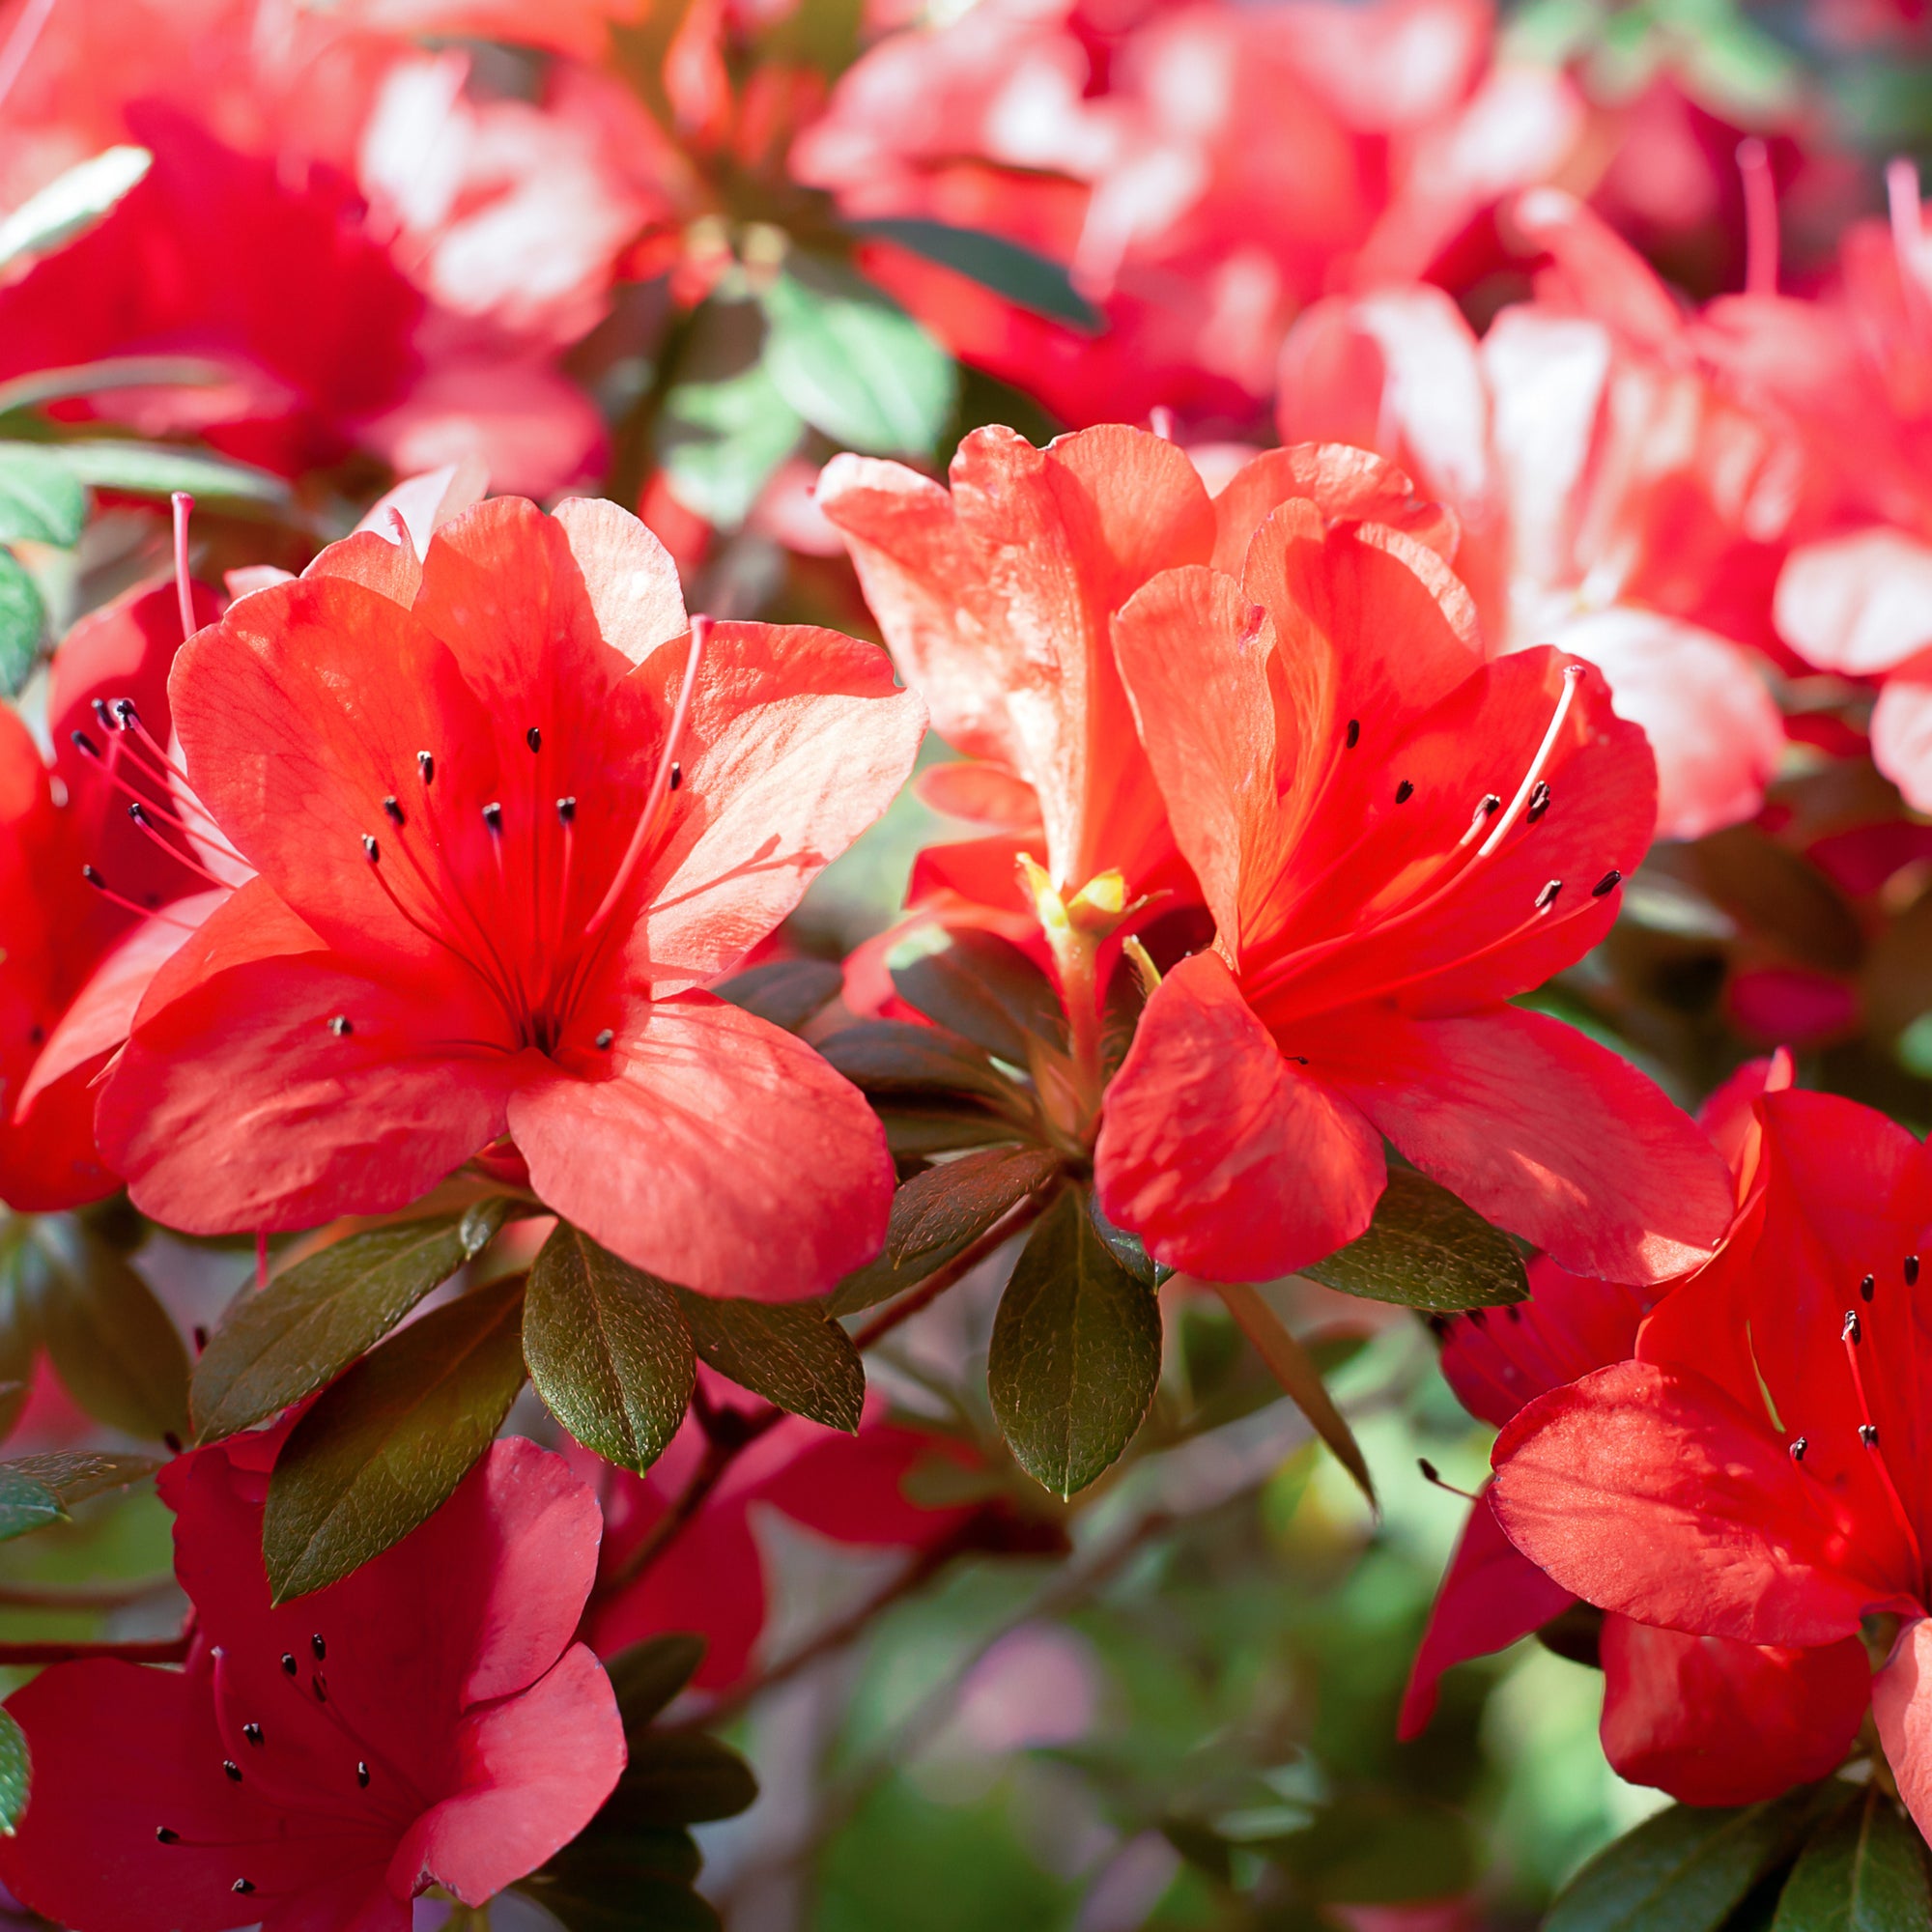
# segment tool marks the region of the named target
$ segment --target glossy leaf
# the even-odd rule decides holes
[[[820,1043],[820,1052],[836,1069],[868,1094],[965,1095],[985,1100],[1015,1118],[1024,1118],[1024,1103],[1014,1084],[1001,1075],[981,1049],[941,1029],[895,1021],[870,1021],[836,1032]]]
[[[71,240],[101,217],[147,174],[154,156],[145,149],[126,144],[114,146],[70,168],[0,221],[0,266],[28,254],[43,252]]]
[[[684,1416],[696,1378],[693,1340],[672,1289],[611,1255],[580,1231],[559,1221],[532,1267],[524,1320],[524,1348],[532,1381],[550,1410],[580,1443],[619,1465],[642,1472],[662,1454]]]
[[[0,1540],[9,1540],[66,1519],[68,1513],[59,1496],[45,1484],[14,1463],[0,1464]]]
[[[719,997],[787,1031],[796,1032],[833,1001],[842,990],[843,973],[836,963],[816,959],[803,958],[773,961],[735,975],[713,985],[711,990]]]
[[[72,1504],[112,1490],[127,1488],[152,1475],[161,1465],[156,1458],[85,1451],[46,1453],[0,1463],[0,1542],[67,1519]]]
[[[1805,1845],[1779,1897],[1772,1932],[1926,1932],[1932,1921],[1924,1844],[1897,1806],[1875,1783],[1825,1824]]]
[[[1435,1313],[1511,1304],[1527,1298],[1528,1287],[1523,1260],[1512,1241],[1439,1184],[1413,1171],[1392,1168],[1370,1228],[1360,1238],[1301,1272],[1324,1285],[1353,1294]]]
[[[956,389],[954,364],[942,347],[909,315],[878,290],[839,265],[795,253],[762,295],[768,329],[763,365],[790,410],[836,441],[868,453],[915,456],[930,452],[952,411]]]
[[[961,274],[1030,312],[1090,333],[1100,330],[1105,317],[1075,289],[1067,270],[1048,257],[994,234],[918,217],[884,217],[851,222],[850,229],[859,239],[890,242]]]
[[[1062,1044],[1065,1026],[1059,999],[1047,975],[1016,946],[993,933],[934,925],[919,928],[897,943],[888,956],[888,969],[899,997],[934,1021],[1020,1069],[1029,1067],[1034,1046]]]
[[[834,1315],[851,1314],[890,1299],[947,1264],[983,1236],[1027,1196],[1047,1185],[1062,1169],[1062,1157],[1052,1150],[1030,1145],[965,1154],[914,1176],[895,1193],[884,1250],[875,1261],[851,1274],[833,1293],[829,1306]]]
[[[34,668],[46,622],[45,607],[33,579],[13,553],[0,549],[0,695],[15,696]]]
[[[995,1418],[1023,1469],[1065,1498],[1090,1485],[1122,1454],[1151,1405],[1160,1371],[1162,1324],[1155,1296],[1122,1268],[1094,1229],[1078,1191],[1068,1189],[1041,1217],[1015,1266],[994,1321],[987,1380]]]
[[[639,1734],[677,1696],[699,1667],[708,1645],[704,1636],[694,1633],[672,1633],[636,1642],[605,1661],[628,1736],[635,1731]]]
[[[1775,1802],[1738,1808],[1711,1808],[1675,1804],[1648,1819],[1592,1858],[1557,1897],[1545,1921],[1545,1932],[1714,1932],[1760,1878],[1786,1858],[1834,1801],[1830,1787],[1807,1787]]]
[[[27,540],[68,548],[78,542],[86,518],[86,492],[56,455],[43,446],[22,442],[0,442],[0,544]]]
[[[706,1822],[737,1815],[756,1800],[758,1785],[748,1765],[726,1744],[698,1731],[652,1730],[634,1744],[630,1763],[609,1804],[617,1820],[632,1829]]]
[[[686,354],[680,358],[653,428],[657,458],[680,502],[721,528],[736,529],[745,520],[770,477],[805,434],[805,423],[786,401],[762,360],[763,326],[760,310],[751,301],[712,301],[701,308]]]
[[[63,1382],[81,1406],[99,1421],[141,1438],[157,1439],[186,1432],[189,1361],[172,1319],[120,1252],[81,1224],[50,1216],[33,1224],[30,1277],[37,1324]]]
[[[772,1303],[706,1296],[680,1290],[676,1296],[698,1357],[710,1368],[786,1411],[847,1433],[857,1432],[867,1392],[864,1368],[850,1339],[817,1301]]]
[[[493,1199],[463,1213],[372,1229],[332,1244],[282,1272],[262,1291],[244,1290],[230,1306],[191,1374],[190,1406],[199,1440],[218,1439],[268,1419],[332,1379],[387,1333],[417,1302],[481,1251],[501,1226],[509,1204]]]
[[[86,440],[51,445],[71,474],[86,485],[142,496],[166,497],[179,490],[201,498],[241,500],[280,508],[290,500],[289,485],[273,473],[205,452],[172,445],[105,440]]]
[[[200,357],[182,355],[107,357],[88,363],[31,372],[0,384],[0,416],[56,401],[129,387],[208,386],[227,381],[231,372],[218,363]]]
[[[4,1708],[0,1708],[0,1834],[14,1836],[27,1805],[31,1780],[31,1760],[27,1740],[17,1721]]]
[[[516,1276],[488,1285],[426,1315],[366,1356],[319,1397],[292,1432],[275,1464],[269,1491],[264,1530],[265,1557],[275,1602],[283,1602],[336,1581],[405,1536],[438,1509],[491,1442],[525,1380],[520,1326],[525,1283]]]
[[[1009,1113],[997,1113],[980,1104],[966,1102],[908,1107],[875,1099],[874,1105],[887,1137],[888,1150],[898,1159],[926,1159],[940,1154],[1012,1143],[1022,1132]]]

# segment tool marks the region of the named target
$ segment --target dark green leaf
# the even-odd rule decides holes
[[[884,1250],[875,1261],[846,1278],[834,1292],[828,1307],[835,1316],[854,1313],[889,1299],[923,1280],[962,1253],[1027,1196],[1049,1183],[1062,1168],[1062,1156],[1047,1148],[1024,1146],[966,1154],[925,1170],[903,1184],[894,1198]]]
[[[887,217],[851,222],[850,229],[860,240],[874,240],[897,245],[966,276],[1021,308],[1091,334],[1104,326],[1104,316],[1075,289],[1066,269],[1050,258],[994,234],[917,217]]]
[[[1523,1261],[1512,1241],[1442,1186],[1410,1170],[1392,1169],[1370,1229],[1360,1238],[1301,1272],[1333,1289],[1421,1310],[1450,1312],[1520,1302],[1529,1294]]]
[[[952,358],[922,327],[880,291],[839,264],[795,253],[762,295],[768,329],[763,366],[792,411],[838,442],[871,453],[917,456],[930,451],[952,412],[957,381]]]
[[[1896,1805],[1876,1784],[1870,1784],[1807,1842],[1779,1898],[1772,1932],[1927,1932],[1932,1917],[1923,1842]]]
[[[45,625],[45,607],[32,578],[12,552],[0,549],[0,696],[17,695],[34,666]]]
[[[130,145],[117,145],[69,169],[0,221],[0,266],[26,254],[44,252],[73,238],[103,215],[145,176],[154,158],[148,150]]]
[[[639,1641],[607,1660],[606,1665],[628,1735],[640,1734],[685,1687],[700,1665],[707,1647],[706,1637],[698,1634],[673,1633]]]
[[[231,372],[221,364],[204,358],[181,355],[108,357],[86,364],[35,371],[0,384],[0,415],[72,397],[93,395],[126,387],[208,386],[227,381]]]
[[[72,1504],[111,1490],[126,1488],[152,1475],[160,1463],[154,1458],[82,1451],[41,1454],[0,1463],[0,1540],[6,1540],[67,1518]]]
[[[1558,1896],[1545,1920],[1545,1932],[1714,1932],[1762,1875],[1787,1857],[1836,1798],[1833,1788],[1812,1786],[1775,1802],[1739,1808],[1708,1808],[1677,1804],[1652,1817],[1592,1858]]]
[[[758,1785],[747,1763],[725,1744],[699,1731],[657,1730],[648,1732],[633,1748],[630,1763],[608,1805],[625,1828],[693,1824],[737,1815],[756,1801]]]
[[[181,490],[208,499],[239,499],[280,508],[290,500],[289,484],[270,472],[201,451],[172,445],[102,440],[86,440],[51,445],[72,475],[86,485],[135,495],[164,497]]]
[[[0,1707],[0,1833],[10,1837],[14,1834],[26,1807],[30,1787],[30,1753],[24,1733],[10,1713]]]
[[[694,1344],[672,1289],[605,1251],[581,1231],[560,1220],[532,1267],[524,1325],[524,1348],[532,1381],[548,1407],[580,1443],[618,1464],[641,1472],[661,1455],[683,1418],[695,1381]]]
[[[984,1051],[947,1032],[907,1022],[871,1020],[833,1034],[820,1043],[819,1051],[836,1069],[868,1094],[967,1095],[987,1101],[1023,1122],[1031,1111],[1019,1090],[997,1070]]]
[[[53,453],[39,444],[0,441],[0,544],[30,540],[68,549],[77,542],[85,524],[86,498],[84,490]]]
[[[784,1410],[851,1434],[859,1428],[866,1389],[864,1368],[847,1333],[829,1318],[822,1303],[812,1301],[775,1303],[709,1297],[680,1290],[677,1298],[698,1357],[717,1372]]]
[[[253,1426],[327,1383],[384,1336],[414,1305],[482,1249],[503,1224],[507,1202],[481,1202],[465,1213],[383,1227],[351,1236],[287,1268],[262,1291],[244,1290],[230,1307],[192,1372],[189,1404],[200,1440],[217,1439]]]
[[[1177,1271],[1152,1260],[1139,1236],[1114,1226],[1100,1207],[1096,1194],[1088,1193],[1088,1209],[1095,1232],[1124,1268],[1146,1287],[1155,1290]]]
[[[875,1109],[885,1129],[889,1151],[898,1159],[922,1159],[944,1153],[1013,1143],[1022,1132],[1009,1114],[995,1113],[977,1103],[906,1107],[875,1100]]]
[[[639,1868],[632,1860],[605,1853],[600,1840],[596,1849],[580,1853],[575,1847],[554,1872],[526,1881],[521,1888],[572,1932],[719,1932],[720,1921],[714,1910],[683,1882]]]
[[[38,1324],[62,1381],[84,1409],[103,1423],[138,1436],[156,1439],[186,1431],[187,1354],[171,1319],[119,1251],[78,1222],[47,1216],[33,1223],[31,1237],[33,1296]]]
[[[931,925],[916,929],[894,947],[887,963],[895,990],[902,999],[933,1020],[1018,1068],[1028,1068],[1035,1045],[1064,1043],[1065,1023],[1058,997],[1046,974],[1013,944],[989,932]]]
[[[1087,1487],[1119,1458],[1139,1428],[1152,1400],[1161,1369],[1161,1321],[1155,1296],[1122,1268],[1095,1233],[1078,1190],[1068,1190],[1045,1212],[1023,1250],[998,1309],[990,1345],[987,1383],[996,1419],[1022,1468],[1063,1498]]]
[[[366,1356],[321,1395],[297,1424],[277,1460],[270,1485],[264,1531],[265,1557],[277,1604],[338,1580],[399,1541],[434,1514],[488,1447],[526,1379],[519,1334],[525,1283],[515,1276],[478,1289],[426,1315]]]
[[[737,974],[710,988],[718,996],[787,1031],[796,1032],[841,993],[844,974],[837,964],[823,960],[803,958],[774,961]]]
[[[8,1540],[66,1519],[68,1513],[57,1494],[50,1488],[15,1465],[0,1463],[0,1540]]]

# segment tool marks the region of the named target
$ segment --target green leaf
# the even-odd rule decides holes
[[[1140,1237],[1116,1226],[1106,1216],[1094,1193],[1088,1194],[1088,1211],[1097,1236],[1125,1269],[1150,1290],[1158,1288],[1178,1270],[1157,1262],[1150,1256]]]
[[[31,1764],[28,1745],[23,1730],[10,1713],[0,1707],[0,1833],[9,1837],[14,1836],[25,1810],[30,1789]]]
[[[119,1251],[78,1222],[50,1215],[32,1222],[26,1257],[29,1286],[38,1325],[60,1378],[77,1403],[97,1420],[137,1436],[155,1439],[185,1433],[188,1357],[173,1321]]]
[[[803,437],[806,425],[782,396],[762,360],[763,324],[760,309],[752,301],[712,300],[697,313],[687,352],[679,360],[654,426],[655,453],[680,501],[718,526],[733,530],[743,524],[769,478]]]
[[[72,1504],[111,1490],[126,1488],[152,1475],[160,1465],[156,1458],[91,1452],[59,1452],[27,1457],[0,1463],[0,1542],[67,1519]]]
[[[1313,1897],[1323,1902],[1374,1905],[1444,1898],[1465,1892],[1478,1875],[1468,1823],[1449,1807],[1419,1797],[1383,1791],[1347,1795],[1323,1806],[1307,1828],[1256,1847],[1293,1873]]]
[[[276,1604],[333,1583],[399,1541],[435,1513],[488,1447],[526,1379],[519,1333],[525,1283],[513,1276],[473,1291],[445,1307],[432,1311],[366,1356],[318,1398],[292,1431],[270,1476],[264,1529],[264,1553]]]
[[[901,1106],[874,1099],[875,1108],[886,1133],[889,1150],[896,1159],[924,1159],[964,1150],[994,1147],[1014,1142],[1022,1133],[1009,1114],[995,1113],[977,1103]]]
[[[708,1822],[739,1814],[756,1801],[758,1785],[747,1763],[725,1744],[698,1731],[652,1730],[635,1745],[629,1765],[608,1804],[614,1820],[632,1829]]]
[[[231,372],[219,363],[203,358],[184,355],[107,357],[91,363],[35,371],[0,384],[0,416],[57,401],[128,387],[209,386],[227,381]]]
[[[1324,1285],[1353,1294],[1428,1311],[1450,1312],[1520,1302],[1529,1294],[1523,1261],[1512,1241],[1442,1186],[1412,1171],[1392,1168],[1370,1228],[1360,1238],[1301,1272]]]
[[[843,971],[833,962],[808,958],[772,961],[716,983],[709,989],[717,996],[791,1033],[799,1030],[841,993]]]
[[[670,1287],[610,1254],[579,1230],[560,1220],[532,1266],[524,1323],[524,1348],[532,1381],[550,1410],[579,1442],[618,1465],[642,1472],[662,1454],[683,1418],[695,1381],[694,1346],[676,1296]]]
[[[1710,1808],[1676,1804],[1648,1819],[1590,1860],[1558,1896],[1545,1920],[1544,1932],[1714,1932],[1760,1877],[1787,1857],[1836,1798],[1833,1786],[1809,1786],[1776,1802],[1738,1808]]]
[[[991,233],[918,217],[886,217],[849,222],[849,231],[861,241],[880,241],[896,245],[963,275],[1027,311],[1091,334],[1104,327],[1105,316],[1075,289],[1065,267],[1044,255]]]
[[[915,456],[930,452],[952,411],[957,378],[952,359],[923,327],[882,293],[840,265],[794,253],[762,296],[768,329],[763,364],[780,393],[796,413],[837,441],[871,453]]]
[[[676,1296],[698,1357],[714,1370],[783,1409],[851,1435],[859,1428],[866,1391],[864,1368],[848,1335],[828,1316],[821,1302],[764,1303],[753,1300],[709,1297],[679,1289]]]
[[[985,1052],[940,1029],[896,1021],[870,1021],[840,1030],[819,1043],[819,1052],[837,1070],[869,1095],[914,1094],[934,1097],[966,1095],[987,1101],[1021,1122],[1029,1118],[1031,1110],[1019,1089],[996,1069]]]
[[[69,1514],[58,1495],[46,1485],[13,1463],[0,1463],[0,1540],[8,1540],[66,1519]]]
[[[639,1641],[606,1660],[606,1665],[628,1736],[641,1733],[686,1686],[701,1663],[708,1644],[704,1635],[690,1633],[673,1633]]]
[[[931,925],[916,929],[896,944],[887,957],[888,969],[898,996],[942,1026],[1020,1069],[1029,1067],[1035,1045],[1063,1046],[1066,1028],[1060,1001],[1047,975],[1015,945],[990,932]]]
[[[72,239],[103,215],[147,174],[154,156],[144,148],[119,144],[66,171],[0,222],[0,267],[29,253],[43,253]]]
[[[1063,1158],[1056,1151],[1033,1145],[966,1154],[925,1170],[903,1184],[894,1196],[885,1246],[877,1260],[848,1276],[831,1294],[830,1313],[841,1316],[878,1305],[927,1277],[970,1247],[1026,1197],[1049,1183],[1062,1169]]]
[[[290,485],[270,472],[207,453],[174,445],[104,440],[86,440],[48,445],[73,476],[86,485],[136,495],[164,497],[181,490],[202,498],[243,500],[279,508],[290,501]]]
[[[1779,1897],[1772,1932],[1926,1932],[1932,1925],[1932,1896],[1929,1892],[1924,1847],[1916,1830],[1876,1784],[1868,1784],[1861,1795],[1824,1825],[1805,1846]]]
[[[996,1315],[988,1362],[988,1387],[995,1417],[1022,1468],[1063,1498],[1087,1487],[1121,1456],[1145,1418],[1159,1379],[1162,1325],[1155,1296],[1122,1268],[1094,1229],[1079,1191],[1069,1189],[1042,1215],[1016,1264]]]
[[[655,1868],[669,1854],[655,1850],[640,1859],[632,1846],[613,1846],[601,1838],[580,1840],[560,1856],[552,1871],[536,1875],[519,1887],[572,1932],[719,1932],[720,1921],[715,1911],[689,1887],[688,1881]],[[688,1833],[662,1834],[691,1845]]]
[[[484,1201],[463,1214],[376,1228],[344,1238],[288,1268],[258,1293],[248,1288],[232,1303],[192,1373],[189,1403],[200,1441],[219,1439],[266,1420],[333,1379],[391,1329],[415,1304],[482,1250],[502,1225],[508,1203]]]
[[[23,442],[0,442],[0,544],[28,540],[68,548],[77,542],[86,522],[85,491],[56,456],[43,446]]]
[[[0,695],[13,696],[19,692],[33,668],[47,620],[43,601],[31,576],[11,552],[0,550]]]

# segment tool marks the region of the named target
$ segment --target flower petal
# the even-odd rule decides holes
[[[614,1253],[656,1275],[703,1293],[779,1301],[817,1294],[875,1255],[882,1244],[895,1177],[881,1126],[859,1094],[800,1040],[724,1002],[694,993],[648,1004],[617,1024],[606,1078],[572,1078],[546,1068],[509,1100],[508,1123],[540,1198]]]
[[[1900,1633],[1890,1658],[1872,1682],[1872,1706],[1881,1744],[1901,1798],[1921,1833],[1932,1833],[1932,1621],[1920,1616]]]
[[[1350,1102],[1293,1066],[1251,1012],[1219,955],[1200,952],[1169,973],[1144,1011],[1126,1060],[1108,1092],[1095,1158],[1100,1200],[1111,1220],[1139,1234],[1159,1261],[1213,1279],[1240,1281],[1275,1279],[1328,1254],[1365,1231],[1387,1178],[1379,1136]]]
[[[1795,549],[1784,564],[1776,584],[1774,614],[1780,637],[1817,668],[1861,677],[1892,669],[1932,643],[1932,549],[1901,530],[1872,527]]]

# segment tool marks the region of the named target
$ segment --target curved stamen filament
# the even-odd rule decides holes
[[[1841,1340],[1848,1363],[1861,1422],[1861,1435],[1898,1524],[1910,1548],[1920,1583],[1925,1576],[1924,1556],[1912,1520],[1890,1473],[1870,1406],[1861,1368],[1859,1350],[1863,1330],[1856,1311],[1846,1315]]]
[[[197,627],[194,620],[192,585],[188,563],[188,538],[189,521],[194,504],[194,497],[186,492],[175,492],[171,497],[175,580],[184,641],[194,634]]]
[[[1516,793],[1477,851],[1478,860],[1489,857],[1495,851],[1525,808],[1542,778],[1584,673],[1582,665],[1566,666],[1563,674],[1563,689],[1545,735]]]

